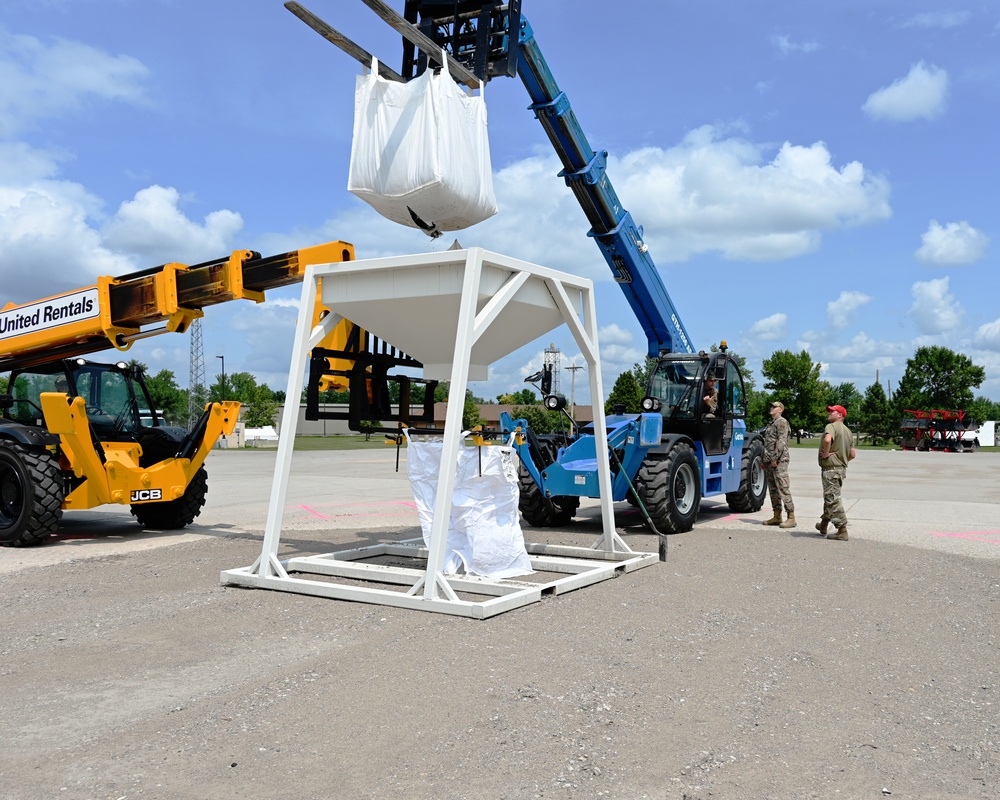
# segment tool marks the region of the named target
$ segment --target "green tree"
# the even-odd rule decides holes
[[[274,424],[278,404],[274,398],[274,394],[266,384],[262,384],[254,389],[249,400],[245,404],[243,408],[243,421],[247,427],[256,428],[270,426]]]
[[[541,404],[513,408],[511,415],[513,419],[525,418],[530,429],[536,434],[549,433],[568,428],[568,421],[562,413],[545,409]]]
[[[619,375],[605,404],[605,414],[612,414],[616,405],[624,406],[625,413],[641,413],[641,403],[644,393],[637,380],[635,373],[627,370]]]
[[[476,398],[471,390],[467,389],[463,411],[462,425],[464,430],[470,430],[478,426],[483,425],[485,421],[480,414],[478,398]]]
[[[941,346],[925,346],[917,349],[914,354],[907,362],[906,368],[892,402],[900,416],[905,409],[928,410],[938,409],[963,410],[974,402],[973,390],[982,384],[986,376],[984,368],[973,363],[969,357]]]
[[[525,406],[539,404],[540,400],[532,389],[524,388],[517,392],[502,394],[497,396],[497,402],[501,404],[516,405],[521,405]]]
[[[827,400],[826,405],[842,405],[848,412],[849,416],[859,415],[864,398],[852,382],[845,382],[831,388],[827,395]]]
[[[238,372],[225,375],[225,385],[221,373],[209,388],[209,402],[219,402],[223,400],[236,400],[245,405],[252,401],[257,387],[257,380],[250,372]]]
[[[767,392],[757,390],[749,391],[747,399],[747,408],[746,425],[748,430],[758,430],[766,426],[770,421],[769,411],[770,397]]]
[[[382,427],[381,421],[372,419],[364,419],[359,421],[358,425],[360,433],[364,434],[366,441],[370,441],[371,436],[378,428]]]
[[[820,365],[813,362],[807,351],[795,354],[788,350],[776,351],[762,363],[762,373],[765,378],[764,389],[771,392],[770,401],[780,400],[785,406],[785,416],[793,429],[818,430],[826,421],[825,402],[828,384],[820,380]]]
[[[634,364],[632,372],[640,389],[644,397],[646,388],[648,384],[650,375],[656,368],[658,361],[655,357],[646,356],[644,362]]]
[[[859,424],[860,431],[870,435],[872,445],[878,445],[891,440],[900,432],[900,419],[890,404],[881,383],[875,382],[867,388],[860,407]]]
[[[993,401],[984,396],[980,395],[970,404],[965,409],[973,420],[980,424],[987,421],[995,421],[1000,420],[1000,402]]]
[[[150,393],[153,404],[157,410],[167,423],[173,425],[186,425],[188,399],[187,392],[178,387],[173,371],[167,370],[162,370],[154,376],[146,376],[145,382]]]

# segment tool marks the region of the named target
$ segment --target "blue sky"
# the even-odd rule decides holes
[[[760,361],[777,349],[808,350],[831,382],[896,384],[916,346],[936,343],[964,352],[988,371],[981,393],[1000,400],[1000,230],[996,199],[1000,162],[995,132],[1000,90],[1000,4],[978,2],[763,2],[632,0],[615,16],[592,0],[524,0],[523,11],[592,145],[611,152],[608,173],[623,204],[645,229],[646,242],[697,348],[723,340],[747,358],[760,386]],[[121,274],[170,261],[194,263],[246,247],[270,254],[335,239],[353,242],[359,258],[427,252],[461,241],[596,280],[604,387],[645,355],[645,339],[592,239],[585,218],[557,173],[560,167],[517,79],[494,80],[486,90],[498,214],[488,221],[432,242],[420,232],[386,221],[346,190],[358,64],[302,24],[276,0],[5,0],[0,7],[0,303],[29,301],[92,283],[98,274]],[[208,309],[203,324],[207,370],[250,371],[273,388],[285,388],[299,293],[296,286],[271,293],[266,304],[230,303]],[[307,0],[302,4],[396,68],[401,54],[398,37],[358,0]],[[562,349],[563,366],[583,361],[565,329],[490,366],[490,381],[471,385],[484,398],[520,388],[550,342]],[[136,344],[128,355],[173,372],[187,385],[188,337],[168,335]],[[576,402],[589,401],[586,378],[577,373]]]

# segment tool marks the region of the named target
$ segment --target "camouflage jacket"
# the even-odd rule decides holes
[[[773,461],[780,463],[787,463],[789,459],[788,442],[790,429],[789,422],[779,415],[769,424],[764,436],[764,454],[763,459],[766,465]]]

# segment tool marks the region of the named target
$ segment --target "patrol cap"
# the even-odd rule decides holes
[[[781,401],[775,401],[770,404],[772,408],[776,407],[783,411],[786,409]]]
[[[835,405],[831,406],[827,406],[827,412],[835,411],[839,413],[843,418],[847,418],[847,412],[845,408],[841,405]]]

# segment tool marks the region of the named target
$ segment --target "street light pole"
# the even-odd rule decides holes
[[[570,410],[570,415],[574,421],[573,425],[574,429],[573,434],[575,434],[575,379],[576,371],[583,369],[585,368],[581,365],[572,365],[564,368],[568,371],[571,371],[571,387]]]
[[[217,358],[221,359],[221,387],[222,401],[225,402],[226,398],[226,382],[225,363],[225,359],[224,355],[218,355]]]

